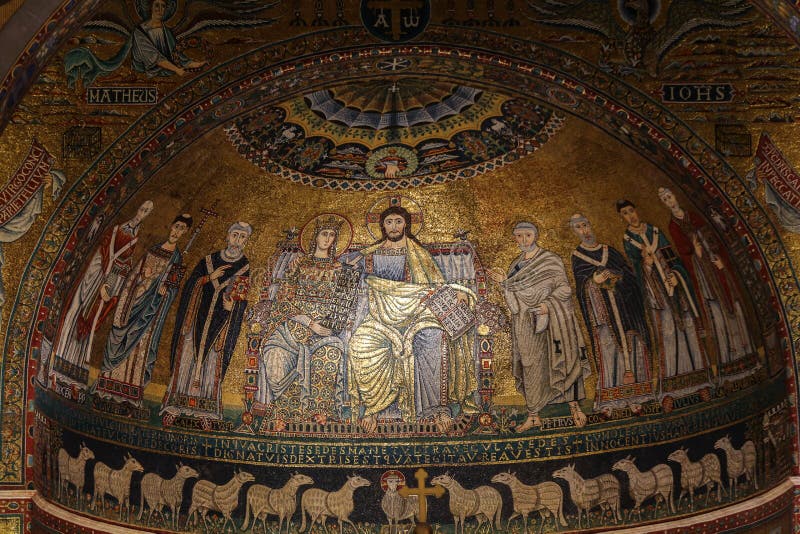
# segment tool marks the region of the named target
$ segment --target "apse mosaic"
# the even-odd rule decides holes
[[[779,86],[794,83],[795,69],[774,67],[799,57],[789,46],[760,47],[776,37],[745,1],[695,1],[467,3],[395,2],[231,2],[109,1],[50,63],[12,121],[13,140],[0,142],[14,177],[0,191],[0,240],[8,250],[0,295],[5,331],[3,444],[4,480],[23,475],[53,507],[37,524],[59,531],[58,509],[131,528],[171,532],[407,532],[423,522],[439,533],[607,530],[685,518],[765,496],[796,470],[793,337],[800,320],[800,296],[791,262],[800,248],[800,179],[791,161],[798,153],[784,131],[762,132],[757,143],[737,113],[756,123],[791,124],[797,101],[775,101]],[[689,73],[698,73],[722,95],[709,113]],[[704,24],[689,23],[701,11]]]
[[[740,250],[727,232],[735,220],[690,202],[681,192],[639,181],[650,193],[632,192],[624,181],[604,193],[573,196],[571,209],[557,208],[539,193],[574,192],[574,186],[544,169],[560,159],[537,160],[541,151],[506,167],[506,189],[492,188],[493,174],[426,191],[346,193],[321,189],[318,198],[285,202],[261,191],[263,175],[231,147],[227,151],[242,177],[235,195],[223,184],[200,178],[209,195],[164,222],[159,178],[123,210],[130,215],[90,227],[76,253],[84,254],[44,331],[38,381],[42,439],[40,481],[59,502],[98,517],[157,528],[208,531],[266,526],[272,515],[280,528],[323,529],[328,516],[361,531],[420,518],[423,498],[431,521],[446,529],[488,520],[497,529],[527,528],[529,520],[545,529],[609,527],[715,508],[753,494],[789,468],[783,376],[775,357],[780,348],[762,334],[771,325],[751,312],[756,307],[735,268]],[[565,128],[547,144],[579,142],[578,130]],[[537,184],[515,180],[514,164],[526,173],[539,166]],[[232,163],[222,159],[203,166],[210,177]],[[527,505],[518,500],[532,486],[542,501]],[[514,194],[514,206],[507,214],[490,209]],[[482,502],[486,509],[462,509],[464,501]],[[507,525],[509,514],[520,516],[521,527]],[[591,497],[587,487],[601,487],[601,497]],[[223,126],[214,140],[230,139]],[[177,177],[190,185],[199,176]],[[636,163],[617,164],[631,173]],[[752,415],[753,402],[766,410]],[[162,176],[177,180],[169,167]]]

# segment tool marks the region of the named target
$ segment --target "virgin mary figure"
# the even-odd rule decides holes
[[[337,260],[343,231],[350,225],[343,217],[333,214],[324,214],[314,218],[304,227],[303,234],[311,234],[310,239],[300,236],[306,252],[291,261],[283,276],[275,281],[277,292],[271,311],[268,330],[260,350],[258,387],[256,401],[265,406],[276,430],[282,430],[287,423],[313,420],[320,425],[332,418],[338,418],[345,391],[343,373],[345,346],[342,330],[330,320],[336,302],[337,278],[344,266]]]

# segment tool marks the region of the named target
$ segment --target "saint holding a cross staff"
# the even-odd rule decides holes
[[[253,229],[247,222],[236,222],[228,228],[226,248],[202,258],[191,273],[184,287],[176,319],[171,350],[171,364],[172,374],[161,409],[165,425],[170,425],[181,415],[200,420],[203,428],[210,429],[213,421],[222,420],[222,384],[238,338],[247,304],[247,295],[249,288],[249,262],[243,251]]]

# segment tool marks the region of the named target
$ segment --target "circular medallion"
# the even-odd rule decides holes
[[[376,179],[395,178],[412,174],[418,168],[418,161],[416,156],[412,150],[402,146],[385,147],[371,153],[368,157],[366,163],[366,170],[369,176]]]
[[[362,23],[369,33],[381,40],[394,43],[409,41],[423,32],[430,21],[431,15],[431,0],[362,0],[360,6],[360,12]]]
[[[661,0],[638,0],[633,2],[624,0],[617,0],[617,8],[618,14],[624,22],[632,26],[639,24],[653,24],[659,16],[661,12]]]

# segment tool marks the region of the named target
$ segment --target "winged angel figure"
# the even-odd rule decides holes
[[[79,78],[85,87],[91,85],[98,77],[105,76],[117,70],[130,53],[132,68],[151,77],[162,76],[184,75],[187,70],[201,69],[207,62],[193,60],[182,53],[178,48],[178,44],[193,34],[213,29],[258,27],[273,24],[278,18],[258,18],[262,12],[278,5],[280,1],[266,2],[254,0],[185,0],[181,19],[171,27],[166,24],[175,16],[178,7],[177,0],[134,0],[134,7],[141,22],[137,25],[130,17],[127,21],[115,20],[93,20],[85,24],[83,29],[116,33],[125,36],[127,40],[121,49],[110,59],[103,60],[94,55],[88,48],[80,47],[68,51],[65,56],[65,70],[69,86],[73,87]]]
[[[601,66],[620,74],[630,74],[646,70],[656,77],[663,57],[688,34],[702,29],[738,27],[751,21],[747,15],[752,6],[748,0],[606,0],[527,0],[528,7],[534,14],[527,17],[538,23],[592,32],[605,38],[607,42],[603,44]],[[609,58],[612,47],[621,48],[623,63],[614,64],[603,60]],[[661,16],[663,2],[668,4],[665,17]]]

